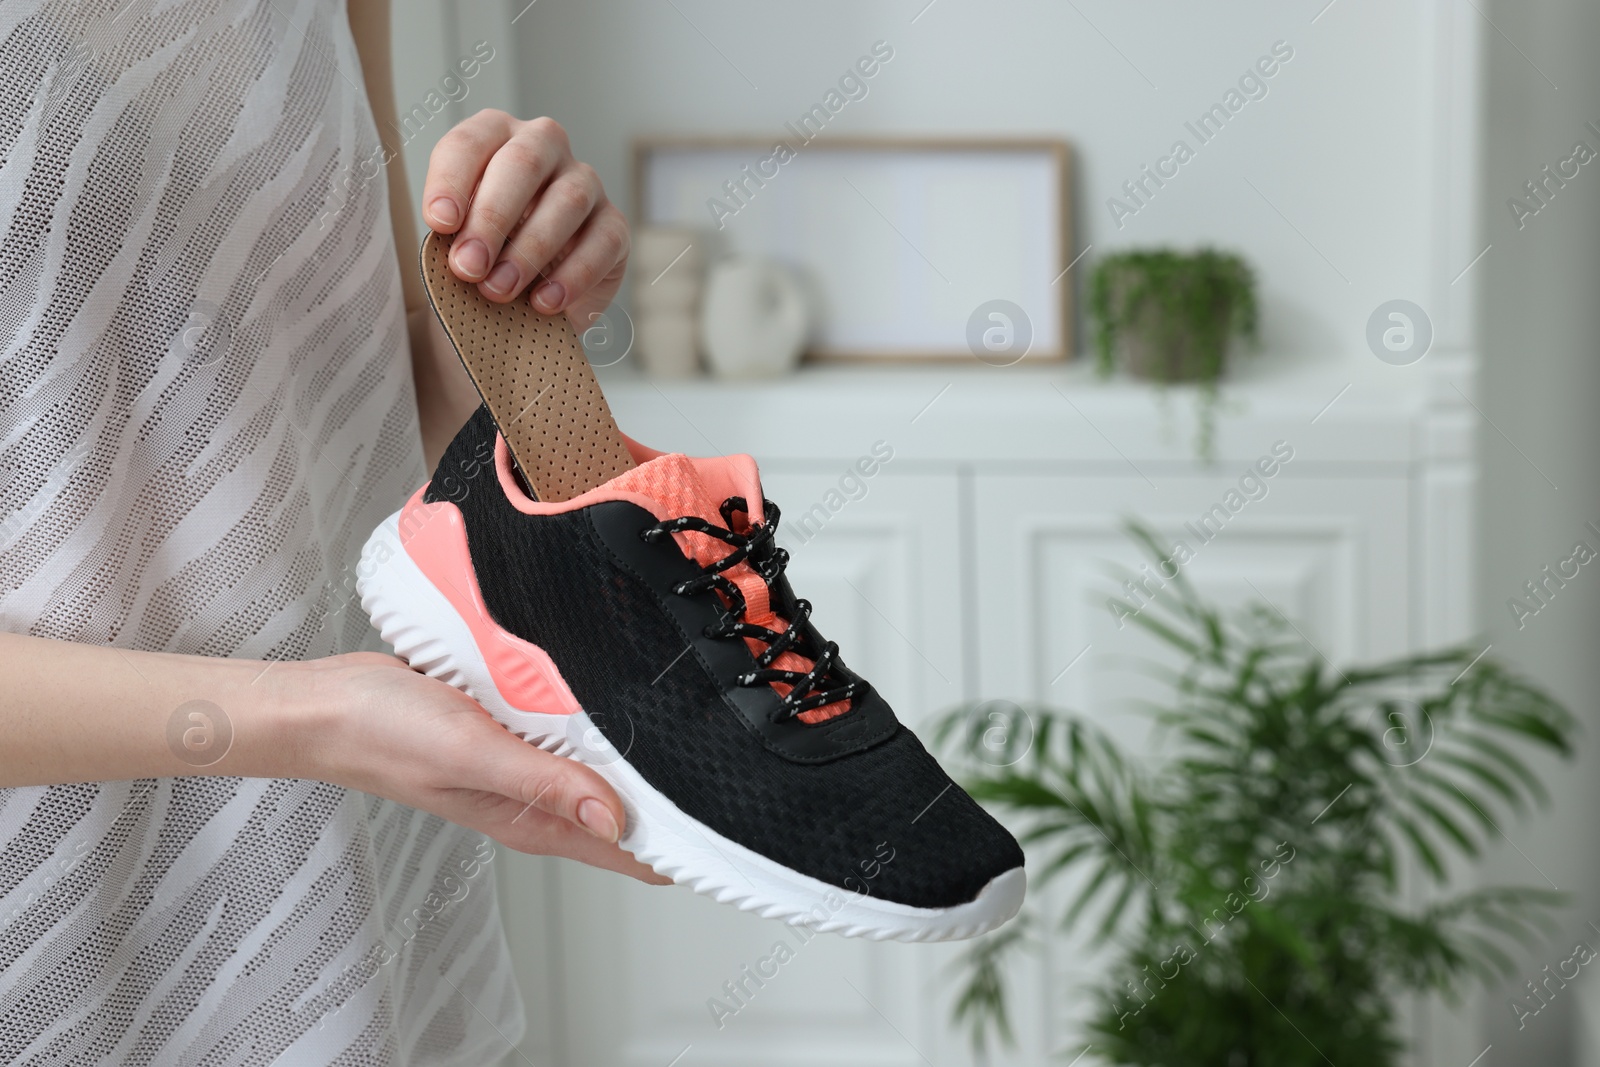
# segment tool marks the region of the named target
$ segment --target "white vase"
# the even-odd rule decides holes
[[[747,257],[726,259],[712,266],[706,278],[701,314],[701,341],[708,363],[716,376],[732,378],[770,377],[791,371],[801,355],[809,328],[809,312],[804,292],[792,273],[777,261]]]

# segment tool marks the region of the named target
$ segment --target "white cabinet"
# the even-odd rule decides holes
[[[1263,598],[1285,614],[1334,663],[1388,656],[1463,633],[1471,550],[1424,551],[1440,529],[1470,513],[1474,475],[1461,435],[1444,432],[1461,414],[1437,400],[1470,394],[1470,365],[1437,362],[1466,392],[1439,390],[1426,375],[1357,381],[1334,409],[1318,414],[1348,375],[1242,386],[1220,428],[1216,463],[1198,464],[1189,452],[1188,398],[1163,406],[1144,388],[1092,383],[1080,371],[818,370],[774,384],[656,384],[618,376],[605,384],[623,430],[655,447],[693,452],[748,451],[761,459],[766,493],[780,505],[796,590],[816,604],[815,621],[914,727],[963,700],[1001,698],[1086,711],[1135,746],[1148,743],[1132,702],[1157,692],[1137,661],[1160,651],[1106,606],[1120,591],[1107,566],[1142,562],[1121,526],[1134,516],[1193,553],[1184,570],[1205,595],[1224,603]],[[955,946],[884,945],[819,936],[803,941],[789,927],[743,914],[681,890],[647,888],[563,862],[508,856],[500,867],[503,904],[529,1003],[528,1058],[542,1065],[964,1065],[973,1062],[964,1035],[948,1027]],[[1095,980],[1096,959],[1062,938],[1019,964],[1012,992],[1021,1048],[1003,1062],[1041,1066],[1071,1046],[1076,989]],[[795,956],[720,1028],[707,1003],[783,940]],[[895,453],[869,480],[844,477],[879,441]],[[1425,1050],[1418,1063],[1448,1062],[1440,1023],[1414,1035]],[[1276,446],[1294,451],[1266,478],[1255,467]]]
[[[977,478],[975,526],[980,686],[987,696],[1027,699],[1115,716],[1131,691],[1117,676],[1138,673],[1129,660],[1147,652],[1125,615],[1167,595],[1164,578],[1123,531],[1125,521],[1134,516],[1147,525],[1200,594],[1221,604],[1263,599],[1291,620],[1321,653],[1337,664],[1405,648],[1407,639],[1409,514],[1407,478],[1400,476],[1366,478],[1302,476],[1291,464],[1261,483],[1269,491],[1224,522],[1198,523],[1237,486],[1237,475],[1162,477],[1158,488],[1125,478],[999,474]],[[1137,573],[1140,582],[1131,590],[1112,577],[1113,564]]]

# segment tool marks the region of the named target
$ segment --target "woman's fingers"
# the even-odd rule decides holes
[[[580,309],[594,303],[594,297],[601,297],[595,310],[603,309],[614,295],[624,273],[630,248],[630,237],[627,223],[620,210],[607,201],[593,213],[577,233],[569,251],[534,290],[532,296],[535,308],[544,314],[554,314],[571,308]],[[579,321],[580,330],[587,324]]]
[[[537,810],[570,821],[608,845],[618,841],[625,823],[625,811],[613,788],[593,769],[577,761],[548,753],[500,729],[494,743],[476,746],[470,765],[462,771],[471,778],[462,778],[522,805],[525,812]]]
[[[621,212],[608,201],[596,171],[573,157],[565,130],[550,117],[523,122],[501,111],[483,110],[449,131],[432,153],[423,196],[424,219],[435,232],[454,234],[450,254],[450,267],[459,278],[477,284],[485,298],[507,303],[532,289],[531,301],[542,313],[603,310],[619,286],[629,250],[629,228]]]
[[[495,725],[498,735],[494,744],[479,743],[469,765],[452,777],[474,785],[443,791],[451,810],[440,814],[480,831],[516,850],[534,854],[557,855],[627,875],[652,884],[671,883],[615,844],[625,822],[625,812],[613,789],[591,768],[574,760],[553,755],[512,736]]]
[[[509,300],[520,294],[591,213],[603,193],[593,169],[574,161],[565,129],[548,116],[525,122],[500,111],[486,108],[450,130],[432,152],[423,198],[425,219],[437,232],[456,234],[450,253],[451,269],[464,280],[476,283],[490,299]]]
[[[307,736],[306,776],[367,792],[434,813],[524,852],[564,856],[659,885],[666,882],[617,845],[627,815],[613,787],[594,769],[573,759],[553,755],[509,733],[465,693],[415,671],[396,658],[366,652],[307,662],[286,675],[286,698],[307,708],[300,730]]]
[[[499,798],[503,803],[455,816],[452,820],[484,833],[509,848],[530,854],[559,856],[658,885],[671,884],[671,880],[657,873],[618,846],[603,841],[566,820],[535,808],[529,809],[507,798]]]
[[[491,299],[508,301],[520,295],[530,283],[535,283],[557,255],[589,221],[605,196],[596,172],[585,164],[574,162],[555,175],[538,195],[527,218],[516,230],[499,262],[482,287]]]
[[[422,219],[439,234],[454,234],[469,226],[478,185],[492,159],[514,136],[517,121],[501,110],[485,109],[455,126],[442,137],[427,161],[427,179],[422,184]],[[481,237],[455,241],[450,251],[450,264],[459,276],[471,282],[481,282],[494,264],[494,259]]]
[[[516,119],[504,112],[486,108],[458,124],[445,133],[431,154],[422,197],[424,220],[437,233],[456,233],[466,221],[475,190],[491,158],[511,139]]]
[[[512,137],[490,158],[469,210],[466,223],[455,237],[453,260],[459,260],[461,267],[483,272],[467,279],[481,282],[482,291],[493,299],[509,300],[518,294],[546,263],[555,249],[541,250],[528,238],[535,221],[529,216],[554,197],[566,197],[573,179],[567,176],[578,168],[571,161],[564,134],[552,120],[521,124]],[[589,210],[586,204],[571,225],[575,230]],[[599,188],[597,177],[592,186]]]

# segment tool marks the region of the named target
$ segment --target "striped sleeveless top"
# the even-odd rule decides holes
[[[0,5],[0,607],[0,630],[131,649],[285,660],[379,647],[355,598],[353,570],[364,536],[425,479],[385,179],[367,167],[378,142],[342,0],[12,0]],[[390,802],[311,781],[199,777],[0,790],[0,1064],[492,1064],[525,1029],[494,896],[493,850],[482,836]]]

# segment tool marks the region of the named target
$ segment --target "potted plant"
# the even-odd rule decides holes
[[[1387,1067],[1400,1061],[1393,995],[1406,991],[1455,993],[1469,977],[1490,978],[1512,967],[1507,945],[1550,924],[1559,893],[1509,886],[1450,891],[1451,859],[1476,856],[1505,817],[1547,797],[1519,748],[1571,755],[1575,720],[1546,693],[1469,648],[1340,670],[1326,663],[1286,620],[1262,604],[1226,615],[1199,599],[1181,571],[1158,600],[1128,617],[1181,657],[1184,667],[1166,672],[1171,697],[1152,709],[1171,750],[1146,764],[1082,717],[1039,707],[1026,710],[1031,729],[1005,729],[962,708],[941,720],[935,742],[964,756],[971,794],[1017,820],[1035,890],[1073,874],[1073,889],[1056,922],[1116,947],[1109,980],[1084,993],[1095,1001],[1082,1041],[1115,1063],[1169,1067],[1308,1067],[1329,1063]],[[1031,911],[976,945],[959,961],[964,982],[956,1013],[979,1049],[1010,1040],[1002,962],[1049,923]],[[1398,892],[1407,877],[1422,877],[1430,887],[1427,904],[1406,907]],[[1134,525],[1133,535],[1155,562],[1163,556],[1149,531]]]
[[[1089,281],[1089,300],[1099,372],[1109,376],[1119,359],[1135,377],[1163,383],[1196,383],[1199,388],[1198,452],[1209,459],[1214,431],[1217,385],[1224,372],[1233,337],[1257,340],[1257,308],[1253,272],[1239,256],[1205,248],[1191,254],[1165,249],[1121,253],[1101,259]]]

